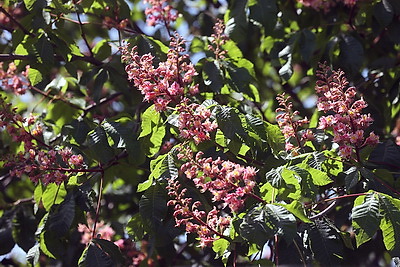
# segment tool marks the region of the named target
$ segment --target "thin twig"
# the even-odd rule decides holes
[[[92,104],[86,107],[84,110],[83,115],[82,113],[81,117],[85,117],[89,112],[98,107],[101,105],[105,104],[113,100],[123,94],[121,93],[123,92],[117,92],[105,98],[103,98],[97,103]]]
[[[73,1],[75,5],[75,7],[77,18],[78,20],[81,33],[81,36],[87,47],[90,55],[90,57],[94,57],[94,55],[90,45],[88,41],[84,30],[83,27],[84,24],[82,22],[80,17],[80,13],[78,12],[77,5],[76,1]]]
[[[35,34],[34,34],[30,32],[22,25],[10,14],[1,6],[0,7],[0,12],[4,13],[10,20],[14,23],[27,35],[32,36],[30,37],[35,37]]]
[[[104,169],[101,174],[99,188],[99,193],[96,210],[94,225],[93,226],[92,239],[94,239],[96,234],[96,229],[97,223],[99,216],[101,203],[102,195],[103,186],[104,174]]]
[[[294,243],[296,248],[299,253],[301,259],[303,263],[303,265],[304,267],[308,266],[306,264],[305,258],[304,260],[303,254],[300,249],[300,248],[297,243],[295,239],[293,239],[293,243]]]
[[[313,216],[309,217],[310,220],[315,220],[325,215],[330,211],[337,205],[337,201],[335,199],[329,206],[319,213]]]
[[[66,60],[66,59],[59,55],[53,55],[56,60],[65,62],[80,61],[84,61],[92,64],[96,66],[100,66],[104,63],[100,61],[93,57],[84,55],[82,56],[76,55],[72,55],[71,59],[70,60]],[[0,62],[10,61],[17,60],[31,60],[34,58],[30,55],[26,55],[10,54],[0,54]]]

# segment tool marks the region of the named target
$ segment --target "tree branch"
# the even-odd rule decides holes
[[[0,12],[4,13],[10,20],[14,23],[27,35],[32,36],[30,37],[35,37],[35,34],[34,34],[30,32],[22,25],[10,14],[1,6],[0,7]]]
[[[100,61],[93,57],[84,55],[82,56],[76,55],[72,55],[72,57],[69,61],[58,55],[54,55],[54,58],[59,61],[67,62],[72,61],[84,61],[92,64],[96,66],[100,66],[104,63]],[[32,56],[28,55],[8,54],[0,54],[0,62],[10,61],[17,60],[32,60],[33,58]]]

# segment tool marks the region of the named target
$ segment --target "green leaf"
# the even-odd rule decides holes
[[[45,230],[41,232],[39,237],[40,241],[40,248],[43,253],[49,257],[52,258],[57,259],[55,258],[60,258],[65,254],[66,250],[65,244],[64,244],[62,239],[61,239],[57,236],[53,232]]]
[[[83,253],[78,263],[80,267],[109,267],[114,266],[113,262],[110,256],[106,253],[93,242],[89,242],[91,243],[86,248]]]
[[[345,182],[346,190],[348,191],[352,188],[357,185],[360,179],[360,172],[358,168],[353,166],[344,173],[348,174],[345,176]]]
[[[283,205],[285,208],[299,219],[304,222],[309,223],[311,223],[311,221],[306,215],[304,207],[300,201],[294,200],[289,204]]]
[[[355,229],[357,247],[370,240],[379,228],[381,220],[381,215],[379,209],[380,208],[379,201],[377,194],[372,192],[364,196],[360,196],[355,199],[354,204],[352,211],[353,228]]]
[[[378,22],[381,26],[383,28],[389,25],[392,21],[394,16],[394,12],[393,8],[388,1],[381,1],[383,2],[378,2],[374,7],[373,12],[374,17],[376,18]]]
[[[218,65],[218,62],[214,60],[210,61],[206,61],[203,66],[202,76],[204,81],[204,84],[210,88],[213,92],[220,93],[221,89],[224,85],[224,79],[223,74],[221,70]]]
[[[75,119],[77,120],[73,120],[71,124],[73,130],[72,135],[72,136],[78,144],[83,144],[85,141],[87,137],[87,135],[90,131],[90,128],[86,120],[82,119]]]
[[[364,57],[364,50],[362,45],[359,40],[352,36],[347,34],[346,34],[341,37],[339,45],[340,47],[340,51],[339,58],[341,67],[346,71],[348,75],[353,75],[358,72],[362,64]]]
[[[114,151],[111,147],[108,142],[108,138],[104,129],[99,126],[94,129],[87,137],[88,141],[88,146],[90,147],[93,157],[99,160],[103,163],[107,163],[108,162],[112,159],[114,158]]]
[[[248,24],[246,12],[246,8],[247,0],[238,0],[232,1],[229,8],[225,14],[224,19],[226,27],[225,31],[231,39],[238,43],[238,42],[242,41],[247,34],[247,24]]]
[[[108,240],[96,238],[95,238],[91,241],[94,243],[100,246],[104,252],[112,258],[114,267],[117,263],[119,263],[123,264],[124,263],[124,259],[118,246],[116,245],[112,242]]]
[[[178,177],[178,169],[175,162],[175,155],[177,151],[174,147],[169,153],[159,156],[155,159],[150,162],[150,169],[151,173],[148,180],[138,185],[137,192],[141,192],[147,190],[153,183],[153,179],[158,179],[163,176],[164,178],[175,179]]]
[[[47,212],[48,211],[49,211],[51,207],[55,204],[59,204],[64,201],[64,199],[67,193],[64,184],[57,185],[53,183],[47,185],[43,193],[41,198],[43,205]]]
[[[47,37],[43,34],[38,40],[35,46],[39,56],[38,58],[38,62],[42,64],[47,70],[54,62],[54,53],[52,44],[49,41]]]
[[[250,13],[249,18],[261,24],[267,35],[272,32],[275,27],[277,21],[277,17],[278,9],[276,4],[276,0],[259,0],[255,1],[251,1],[254,3],[249,4],[249,9]]]
[[[343,247],[340,234],[330,223],[324,220],[318,220],[309,225],[309,237],[311,248],[312,249],[315,259],[325,266],[338,266],[343,255]]]
[[[111,54],[111,47],[108,43],[107,40],[101,40],[93,47],[92,51],[93,53],[95,58],[101,61],[102,61],[108,58]]]
[[[310,173],[313,183],[318,186],[324,186],[333,182],[328,176],[326,173],[320,170],[310,167],[306,162],[309,160],[307,159],[300,164],[298,166],[303,169]]]
[[[155,155],[159,150],[162,144],[163,139],[165,135],[166,131],[163,119],[161,118],[161,114],[155,110],[155,106],[153,105],[148,108],[145,111],[142,115],[141,134],[140,132],[139,138],[144,146],[147,156],[151,157]]]
[[[133,241],[137,242],[142,240],[144,236],[145,232],[145,229],[143,221],[141,216],[140,213],[137,213],[131,217],[126,226],[126,230],[129,236]]]
[[[296,219],[288,210],[281,206],[270,204],[268,204],[263,207],[256,207],[244,216],[243,220],[240,225],[239,231],[242,236],[250,242],[258,245],[261,247],[271,238],[275,235],[283,236],[287,240],[292,240],[296,232]]]
[[[15,245],[15,242],[13,238],[12,231],[12,221],[15,214],[15,212],[11,210],[7,210],[0,219],[0,238],[1,242],[0,251],[0,255],[3,255],[8,253],[12,250]]]
[[[34,86],[39,83],[43,80],[42,73],[37,69],[30,67],[28,73],[28,78],[32,86]]]
[[[27,262],[31,264],[32,266],[36,266],[37,262],[38,264],[40,254],[40,250],[39,248],[40,246],[38,242],[36,245],[35,244],[32,248],[31,247],[27,253],[26,258]]]
[[[307,29],[303,29],[301,32],[299,39],[299,45],[300,53],[302,58],[306,63],[310,63],[311,60],[316,47],[316,37],[314,33],[311,30]]]
[[[35,245],[36,241],[35,237],[35,233],[37,228],[37,221],[33,213],[33,208],[27,205],[19,208],[14,219],[12,223],[13,225],[13,236],[14,240],[18,246],[22,248],[27,253],[31,247]]]
[[[266,122],[264,122],[266,129],[268,137],[268,143],[274,155],[276,156],[280,153],[278,152],[284,151],[285,143],[285,139],[279,127],[279,126]]]
[[[272,169],[265,174],[266,176],[266,181],[270,182],[273,187],[278,188],[279,188],[284,180],[283,175],[282,177],[282,172],[284,168],[284,166],[280,166],[276,168],[274,168]]]
[[[217,254],[217,257],[222,257],[226,251],[229,247],[230,246],[230,242],[228,240],[221,238],[213,242],[213,246],[212,247],[213,251]]]
[[[34,7],[35,2],[37,1],[35,0],[24,0],[25,7],[30,11],[32,11]]]
[[[380,193],[379,198],[380,210],[383,216],[380,222],[380,229],[382,230],[383,238],[384,243],[386,248],[394,258],[395,256],[400,257],[400,200],[391,197],[387,195]]]
[[[57,236],[62,237],[68,233],[74,219],[75,213],[75,201],[73,193],[67,195],[65,199],[55,211],[50,213],[50,215],[46,224],[48,228],[48,230],[54,232]]]
[[[165,217],[167,213],[167,207],[166,194],[165,187],[161,186],[161,185],[157,183],[149,188],[141,198],[139,202],[139,208],[140,214],[145,223],[149,226],[150,230],[155,231],[161,226]]]

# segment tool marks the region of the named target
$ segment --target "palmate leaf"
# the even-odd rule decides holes
[[[4,213],[2,217],[0,217],[0,238],[1,242],[0,249],[0,255],[6,254],[10,252],[15,245],[15,242],[12,235],[12,222],[13,218],[15,215],[15,210],[9,210],[5,212]]]
[[[155,155],[159,150],[162,144],[162,142],[166,132],[165,125],[160,113],[156,111],[154,105],[151,105],[142,115],[141,132],[139,136],[139,139],[142,143],[146,152],[147,156],[151,157]]]
[[[65,236],[68,232],[70,228],[74,218],[75,212],[75,198],[72,192],[65,199],[55,211],[51,212],[46,224],[47,224],[48,230],[54,232],[57,236],[61,237]]]
[[[157,179],[163,176],[165,178],[176,179],[178,176],[178,168],[175,161],[177,150],[175,147],[166,154],[158,156],[158,157],[150,162],[150,170],[151,172],[149,178],[144,182],[138,185],[137,192],[141,192],[147,190],[153,183],[154,179]]]
[[[380,193],[379,196],[380,210],[383,216],[380,222],[380,228],[383,234],[383,240],[386,248],[390,253],[394,257],[400,257],[400,200],[396,199],[384,194]]]
[[[145,193],[141,198],[139,202],[139,211],[144,223],[148,226],[150,231],[155,231],[162,223],[167,213],[167,204],[165,186],[164,187],[160,184],[156,183],[148,189]]]
[[[109,267],[114,266],[113,262],[110,256],[108,255],[100,248],[93,242],[91,242],[86,248],[83,253],[78,263],[80,267]]]
[[[372,192],[364,196],[360,196],[355,199],[354,204],[352,211],[353,228],[355,229],[357,247],[370,240],[379,228],[381,220],[380,207],[378,195]]]
[[[93,155],[93,157],[99,160],[103,163],[106,163],[110,161],[114,156],[114,151],[109,144],[107,135],[103,128],[99,127],[96,127],[87,137],[89,146]]]
[[[343,255],[343,246],[340,235],[337,229],[332,226],[328,221],[322,220],[316,220],[313,224],[309,224],[309,239],[312,251],[316,260],[320,262],[324,266],[338,266]]]
[[[100,246],[103,251],[107,253],[108,257],[109,255],[113,261],[114,264],[113,264],[115,267],[116,263],[118,263],[124,264],[124,259],[120,250],[119,247],[112,242],[108,240],[97,238],[95,238],[91,241],[94,243]]]
[[[294,236],[296,232],[296,218],[285,208],[281,206],[270,204],[268,204],[263,207],[256,207],[245,216],[239,227],[239,231],[242,237],[243,237],[250,242],[258,245],[261,247],[271,238],[275,235],[283,236],[287,240],[291,240]]]
[[[137,214],[133,215],[129,221],[126,226],[126,231],[129,236],[132,240],[136,242],[142,240],[144,236],[145,232],[143,220],[140,214],[141,213],[135,213]]]

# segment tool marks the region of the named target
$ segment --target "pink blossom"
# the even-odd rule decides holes
[[[378,143],[378,138],[375,134],[371,133],[369,137],[364,141],[364,134],[366,129],[373,121],[369,114],[361,114],[362,110],[368,106],[363,98],[356,100],[356,91],[354,87],[348,86],[349,83],[344,75],[344,71],[333,71],[328,67],[324,65],[320,65],[321,70],[316,71],[318,79],[315,89],[319,96],[317,106],[325,113],[334,113],[334,115],[328,115],[320,117],[318,129],[332,129],[334,138],[333,141],[339,144],[339,154],[344,158],[348,160],[352,159],[359,160],[359,149],[366,145],[372,145]]]

